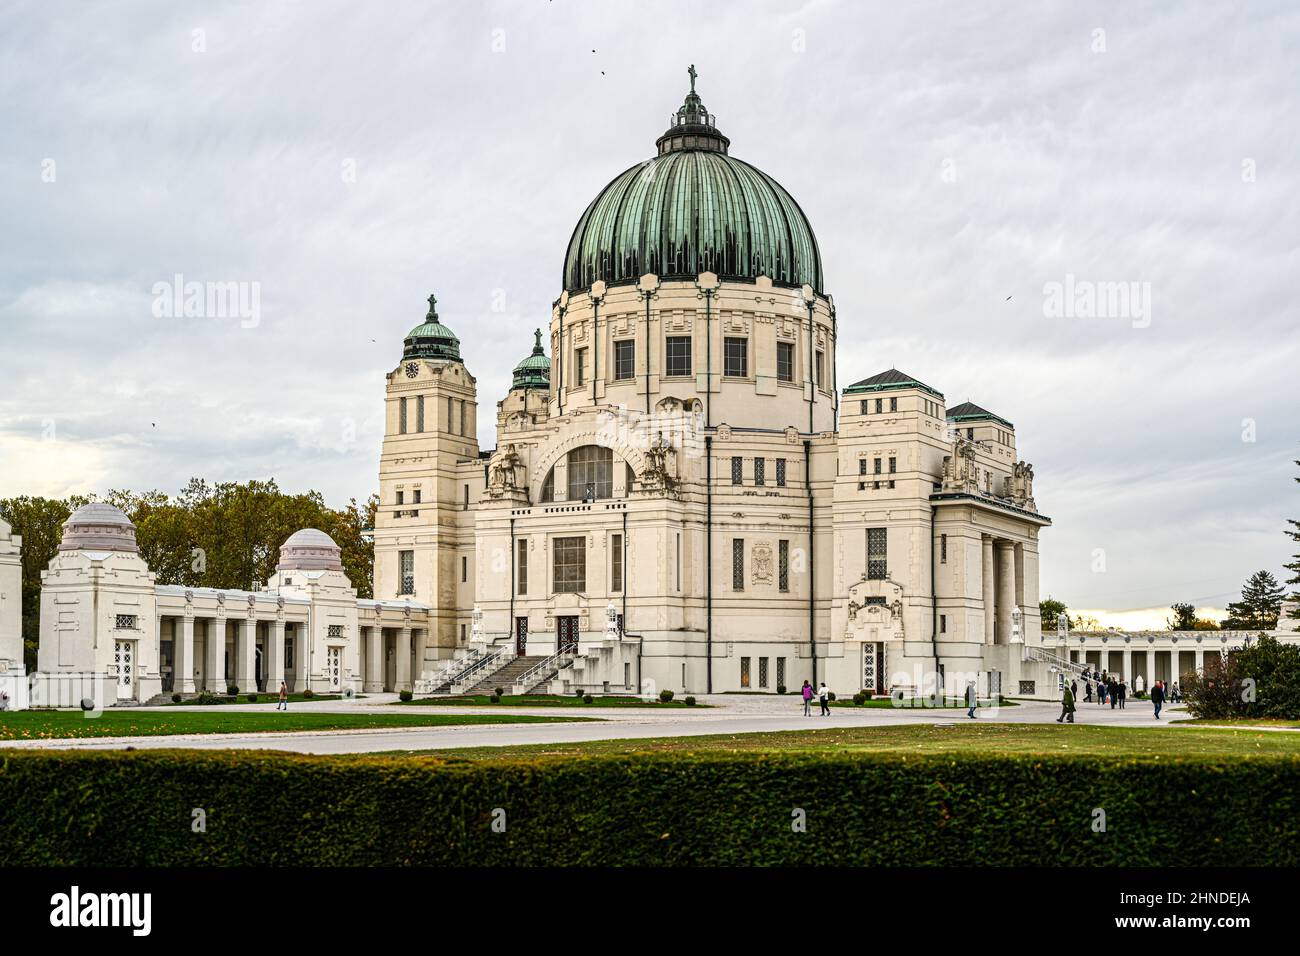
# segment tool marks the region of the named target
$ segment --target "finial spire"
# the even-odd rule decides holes
[[[429,315],[436,315],[436,295],[431,293],[427,300],[429,304]]]
[[[695,93],[695,81],[698,75],[696,70],[693,64],[691,64],[688,69],[688,74],[690,77],[691,93]]]
[[[539,327],[535,331],[535,339],[534,354],[543,354],[543,348],[541,342],[542,334]]]

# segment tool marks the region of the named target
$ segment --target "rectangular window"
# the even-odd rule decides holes
[[[947,563],[948,557],[948,537],[945,533],[940,536],[940,563]]]
[[[454,433],[454,400],[451,396],[446,399],[446,431],[449,433]]]
[[[776,483],[778,487],[784,487],[786,484],[786,459],[780,458],[776,460]]]
[[[889,473],[894,475],[897,471],[897,461],[896,457],[889,457]]]
[[[776,680],[778,689],[786,686],[786,657],[777,657]]]
[[[816,353],[815,369],[816,381],[816,386],[824,388],[825,382],[824,375],[825,353],[819,349]]]
[[[878,397],[875,401],[875,407],[874,409],[876,413],[881,413],[883,410],[883,400]]]
[[[946,615],[940,615],[940,620],[939,633],[946,633]]]
[[[407,433],[407,398],[403,397],[399,399],[399,434],[403,434]]]
[[[889,401],[889,408],[890,412],[897,412],[898,408],[898,401],[896,397],[891,397]]]
[[[467,583],[468,577],[468,561],[467,556],[462,556],[461,563],[461,583]]]
[[[614,356],[615,380],[624,380],[633,379],[635,375],[635,343],[633,339],[615,341],[614,346],[615,352]]]
[[[459,434],[463,436],[467,434],[467,404],[463,399],[459,403]]]
[[[781,539],[778,543],[778,588],[780,592],[789,592],[789,543],[788,539]]]
[[[882,458],[874,458],[874,474],[878,475],[882,473]]]
[[[422,433],[425,429],[425,397],[421,395],[416,397],[416,431]]]
[[[681,591],[681,572],[682,562],[681,533],[676,533],[675,558],[675,574],[676,578],[675,582],[677,591]]]
[[[666,340],[666,376],[688,376],[692,374],[692,340],[690,336],[669,336]]]
[[[866,400],[862,400],[860,403],[860,414],[865,415],[869,415],[869,402]]]
[[[292,635],[286,636],[284,651],[284,667],[287,672],[292,672],[295,668],[294,655],[295,641]]]
[[[460,636],[459,639],[459,643],[463,645],[466,641],[466,624],[461,623],[459,627]]]
[[[580,593],[586,591],[586,536],[553,539],[553,572],[555,593]]]
[[[575,354],[574,381],[575,386],[582,386],[585,382],[585,373],[587,348],[581,348],[576,350]]]
[[[468,511],[470,502],[469,485],[467,484],[463,486],[463,510]]]
[[[726,337],[724,345],[724,375],[730,377],[748,377],[748,339],[742,338]]]
[[[744,591],[744,540],[736,537],[732,542],[732,587],[734,591]]]
[[[133,614],[117,614],[115,617],[115,629],[132,630],[136,629],[136,624],[137,616]]]
[[[794,347],[793,343],[777,342],[777,376],[780,381],[787,382],[793,382],[794,356]]]
[[[765,484],[765,459],[757,456],[754,460],[754,484],[760,486]]]
[[[867,528],[867,576],[869,580],[885,580],[888,572],[887,549],[887,532],[885,528]]]
[[[610,538],[610,565],[611,569],[610,582],[610,589],[614,592],[622,592],[624,587],[623,560],[623,534],[613,534]]]
[[[404,491],[398,490],[396,493],[396,504],[400,505],[404,505]]]
[[[731,481],[732,485],[743,485],[743,459],[737,456],[731,458]]]
[[[518,595],[526,595],[528,591],[528,541],[521,539],[516,542],[517,555],[516,560],[516,590]]]
[[[742,657],[740,668],[740,684],[741,688],[749,688],[751,685],[750,667],[751,657]]]
[[[867,475],[867,461],[864,457],[863,459],[859,459],[859,475]]]
[[[763,688],[768,687],[769,657],[760,657],[759,662],[758,687]]]
[[[422,500],[422,489],[415,489],[413,492],[413,503],[419,504]]]
[[[343,638],[343,626],[338,624],[327,625],[327,638],[339,639]]]
[[[411,595],[415,594],[414,583],[414,565],[413,561],[414,553],[410,550],[399,551],[399,594],[404,595]]]

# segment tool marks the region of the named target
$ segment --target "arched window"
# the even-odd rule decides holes
[[[595,445],[586,445],[570,451],[568,455],[568,497],[569,501],[596,500],[611,497],[613,481],[613,454],[611,449]]]

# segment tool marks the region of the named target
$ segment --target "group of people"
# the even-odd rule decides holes
[[[1125,707],[1128,695],[1128,682],[1123,676],[1085,669],[1081,675],[1084,685],[1084,701],[1093,702],[1095,688],[1097,704],[1101,706],[1109,703],[1112,709]],[[1171,684],[1158,680],[1151,687],[1150,698],[1153,704],[1155,719],[1159,719],[1161,710],[1166,701],[1176,702],[1181,699],[1177,683]],[[1056,722],[1074,722],[1075,706],[1078,696],[1078,685],[1076,680],[1072,680],[1064,689],[1062,699],[1063,709]],[[1141,675],[1134,681],[1137,692],[1142,693],[1142,679]]]
[[[804,716],[811,716],[811,704],[814,696],[818,699],[820,706],[820,716],[826,716],[830,715],[830,693],[825,682],[821,682],[820,686],[815,691],[809,681],[805,679],[801,691],[801,695],[804,705]]]

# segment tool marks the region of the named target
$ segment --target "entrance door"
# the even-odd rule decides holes
[[[575,616],[562,616],[557,618],[557,643],[559,652],[577,653],[579,641],[579,618]]]
[[[524,656],[526,652],[528,625],[528,619],[526,616],[516,617],[516,624],[515,628],[516,636],[516,652],[517,656]]]
[[[327,671],[330,687],[334,690],[341,690],[341,647],[327,647]]]
[[[134,678],[133,655],[133,643],[128,641],[116,641],[115,646],[115,662],[117,671],[116,690],[116,696],[118,700],[127,700],[133,698],[133,682]]]
[[[175,688],[174,661],[175,641],[161,641],[160,646],[160,659],[161,691],[170,692]]]

